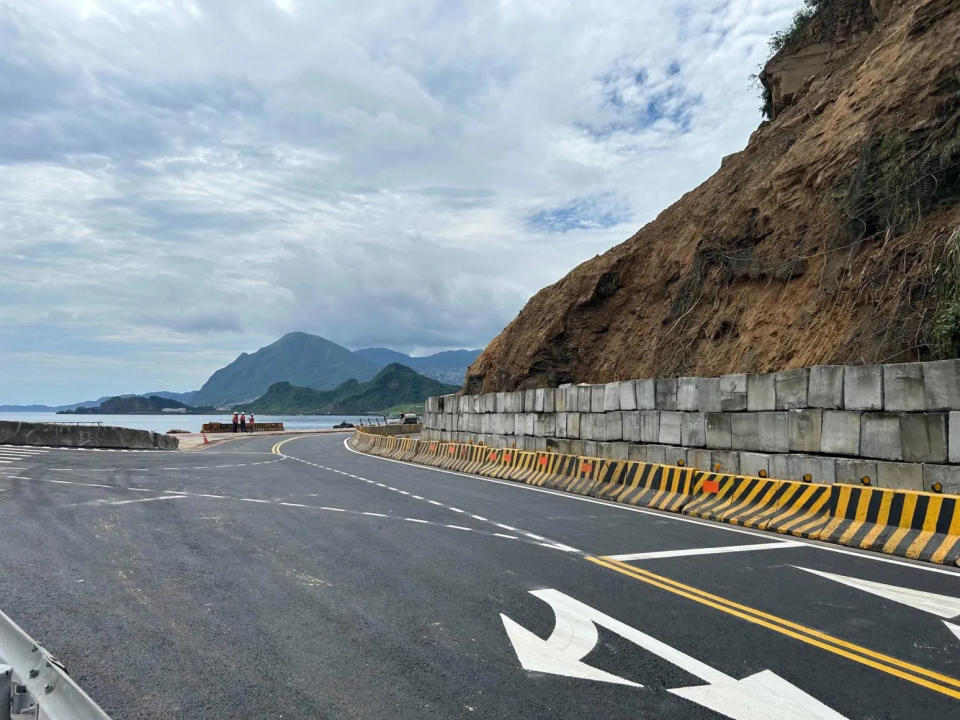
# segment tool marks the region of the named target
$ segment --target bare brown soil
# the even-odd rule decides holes
[[[574,269],[560,281],[538,292],[469,369],[466,391],[475,392],[664,375],[715,375],[740,371],[761,372],[824,363],[865,363],[923,359],[957,352],[944,338],[943,316],[957,297],[955,232],[960,225],[960,4],[951,0],[901,0],[856,39],[838,38],[836,58],[806,84],[792,106],[777,109],[776,120],[761,124],[743,151],[724,159],[718,172],[620,245]]]

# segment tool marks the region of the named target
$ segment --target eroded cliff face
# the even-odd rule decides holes
[[[891,362],[960,354],[960,3],[956,0],[836,0],[826,3],[807,28],[808,35],[773,58],[764,73],[767,82],[780,86],[773,121],[761,124],[742,152],[725,158],[718,172],[620,245],[578,267],[559,282],[540,291],[469,369],[466,391],[475,392],[674,374],[711,375],[742,371],[759,372],[824,363]]]

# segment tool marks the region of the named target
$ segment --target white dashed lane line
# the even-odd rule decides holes
[[[259,466],[279,462],[287,458],[284,457],[252,463],[244,463],[198,466],[151,467],[102,467],[98,468],[56,467],[51,469],[55,471],[68,472],[143,472],[160,470],[169,471],[198,470],[221,469]]]
[[[368,484],[388,490],[454,512],[467,515],[480,522],[491,524],[516,535],[506,535],[495,532],[489,534],[493,536],[513,538],[519,536],[538,545],[566,552],[584,554],[581,550],[533,533],[508,525],[495,522],[483,516],[467,513],[463,510],[395,487],[334,468],[322,465],[288,455],[283,455],[283,457],[323,470],[359,480]],[[463,529],[462,526],[455,526],[445,525],[457,529]]]
[[[157,489],[62,480],[17,478],[34,482],[83,487],[139,492],[148,492],[159,493],[156,497],[131,499],[101,499],[67,504],[61,507],[68,508],[91,507],[115,507],[164,500],[198,498],[280,506],[315,511],[332,512],[412,523],[473,533],[482,536],[526,542],[556,549],[553,545],[535,542],[517,536],[491,532],[418,518],[396,516],[377,512],[353,510],[345,508],[313,505],[268,499],[240,497],[228,495]]]

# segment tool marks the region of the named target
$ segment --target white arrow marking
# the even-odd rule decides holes
[[[563,633],[559,616],[557,620],[557,626],[548,640],[543,640],[505,615],[501,613],[501,619],[521,664],[526,670],[637,687],[642,687],[636,683],[598,669],[580,661],[586,655],[596,642],[598,636],[595,625],[587,620],[585,624],[594,637],[590,645],[584,652],[578,652],[576,640],[567,647],[562,647],[561,637]],[[578,639],[586,639],[582,636]]]
[[[636,683],[587,665],[581,661],[594,647],[598,638],[596,624],[605,628],[670,662],[685,671],[705,681],[708,685],[675,689],[670,692],[736,720],[846,720],[842,716],[769,670],[765,670],[741,680],[731,677],[645,633],[621,622],[556,590],[546,589],[530,592],[551,606],[555,614],[555,629],[547,640],[543,640],[501,613],[501,618],[522,666],[528,670],[641,687]]]
[[[947,628],[960,640],[960,626],[951,623],[946,621],[944,621]]]
[[[944,618],[952,618],[960,614],[960,599],[953,597],[872,581],[796,566],[793,566],[800,570],[821,576],[834,581],[914,608]]]

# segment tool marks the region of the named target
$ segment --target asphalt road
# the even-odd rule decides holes
[[[79,684],[115,718],[761,718],[960,718],[960,574],[952,570],[584,498],[358,455],[344,447],[344,435],[289,439],[273,454],[276,437],[248,437],[198,452],[0,451],[0,608],[61,659]]]

